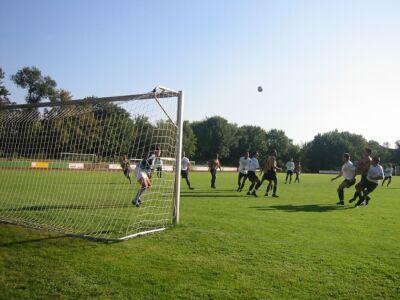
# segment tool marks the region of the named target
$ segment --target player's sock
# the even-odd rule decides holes
[[[357,203],[356,202],[355,207],[359,207],[361,204],[362,206],[362,204],[364,201],[364,199],[360,198],[362,199],[359,199]]]
[[[133,200],[132,203],[136,205],[137,206],[139,206],[141,202],[141,196],[145,193],[146,189],[145,187],[141,187],[137,193],[137,194]]]
[[[338,196],[340,201],[343,202],[344,200],[344,190],[340,189],[336,192],[338,192]]]

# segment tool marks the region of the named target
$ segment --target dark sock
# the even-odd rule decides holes
[[[340,202],[343,202],[344,200],[344,190],[338,190],[338,194]]]

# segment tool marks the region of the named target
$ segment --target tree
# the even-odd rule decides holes
[[[392,162],[396,164],[396,165],[400,165],[400,140],[397,140],[395,143],[395,148],[392,154]]]
[[[183,152],[189,157],[194,156],[196,152],[197,148],[197,139],[194,133],[190,123],[189,121],[184,121],[183,124]]]
[[[230,152],[231,153],[229,162],[236,164],[241,156],[247,151],[251,153],[257,151],[260,153],[260,160],[264,159],[266,155],[267,143],[267,135],[266,131],[262,128],[258,126],[245,125],[240,127],[239,127],[235,135],[235,143],[232,143],[232,146]]]
[[[10,101],[8,97],[6,97],[10,95],[10,93],[9,92],[3,84],[3,82],[2,82],[4,78],[4,73],[1,67],[0,68],[0,105],[5,105],[10,104]]]
[[[56,89],[52,94],[48,96],[51,103],[52,102],[62,102],[60,103],[66,102],[72,100],[72,95],[69,91],[62,89]]]
[[[271,130],[267,132],[267,145],[266,149],[268,153],[275,149],[278,151],[278,164],[282,165],[286,161],[293,157],[295,159],[298,155],[299,147],[294,145],[293,144],[292,140],[287,137],[284,131],[275,129],[271,129]]]
[[[15,74],[11,76],[11,80],[18,86],[29,91],[26,97],[26,103],[37,103],[41,102],[45,98],[49,98],[53,97],[57,93],[55,88],[57,84],[55,80],[48,76],[43,77],[40,70],[35,67],[24,67]]]
[[[233,124],[228,123],[226,119],[218,116],[214,116],[203,121],[197,122],[192,122],[192,128],[197,138],[197,144],[198,150],[196,154],[195,159],[203,162],[207,161],[216,156],[217,152],[219,154],[220,158],[224,159],[225,158],[229,159],[230,151],[233,142],[235,138],[235,134],[237,130],[237,126]]]
[[[361,158],[364,151],[368,144],[364,137],[360,135],[352,134],[348,132],[339,132],[336,130],[326,133],[316,135],[312,141],[303,146],[301,157],[304,165],[306,165],[307,169],[313,172],[317,172],[320,170],[336,170],[342,163],[341,159],[344,152],[350,153],[353,161]]]
[[[387,163],[391,162],[392,158],[392,151],[388,147],[382,146],[376,141],[372,140],[371,139],[368,143],[368,147],[371,148],[373,157],[374,156],[376,156],[380,157],[382,163],[386,164]]]

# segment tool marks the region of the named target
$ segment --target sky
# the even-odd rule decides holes
[[[315,135],[337,129],[363,135],[368,140],[375,140],[381,143],[388,142],[393,147],[395,141],[400,139],[399,123],[400,97],[400,1],[338,0],[333,1],[291,0],[261,1],[227,0],[201,1],[187,0],[141,1],[137,0],[123,1],[81,0],[57,1],[1,0],[0,19],[0,66],[6,74],[5,85],[12,94],[10,99],[23,104],[26,91],[18,88],[9,80],[9,76],[26,66],[34,66],[57,81],[58,87],[70,91],[76,99],[93,95],[101,97],[149,92],[157,85],[185,91],[184,119],[195,122],[217,114],[238,125],[256,125],[268,130],[274,128],[283,130],[297,145],[312,140]],[[263,86],[263,92],[256,91],[258,86]]]

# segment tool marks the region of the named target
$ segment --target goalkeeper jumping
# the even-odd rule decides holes
[[[160,157],[161,151],[159,146],[156,146],[155,149],[152,154],[150,154],[147,158],[140,161],[136,166],[135,171],[135,175],[137,179],[137,181],[141,184],[141,188],[138,191],[136,195],[132,200],[132,204],[138,207],[141,205],[141,198],[147,189],[151,187],[152,183],[150,177],[151,170],[153,165],[156,158]]]

